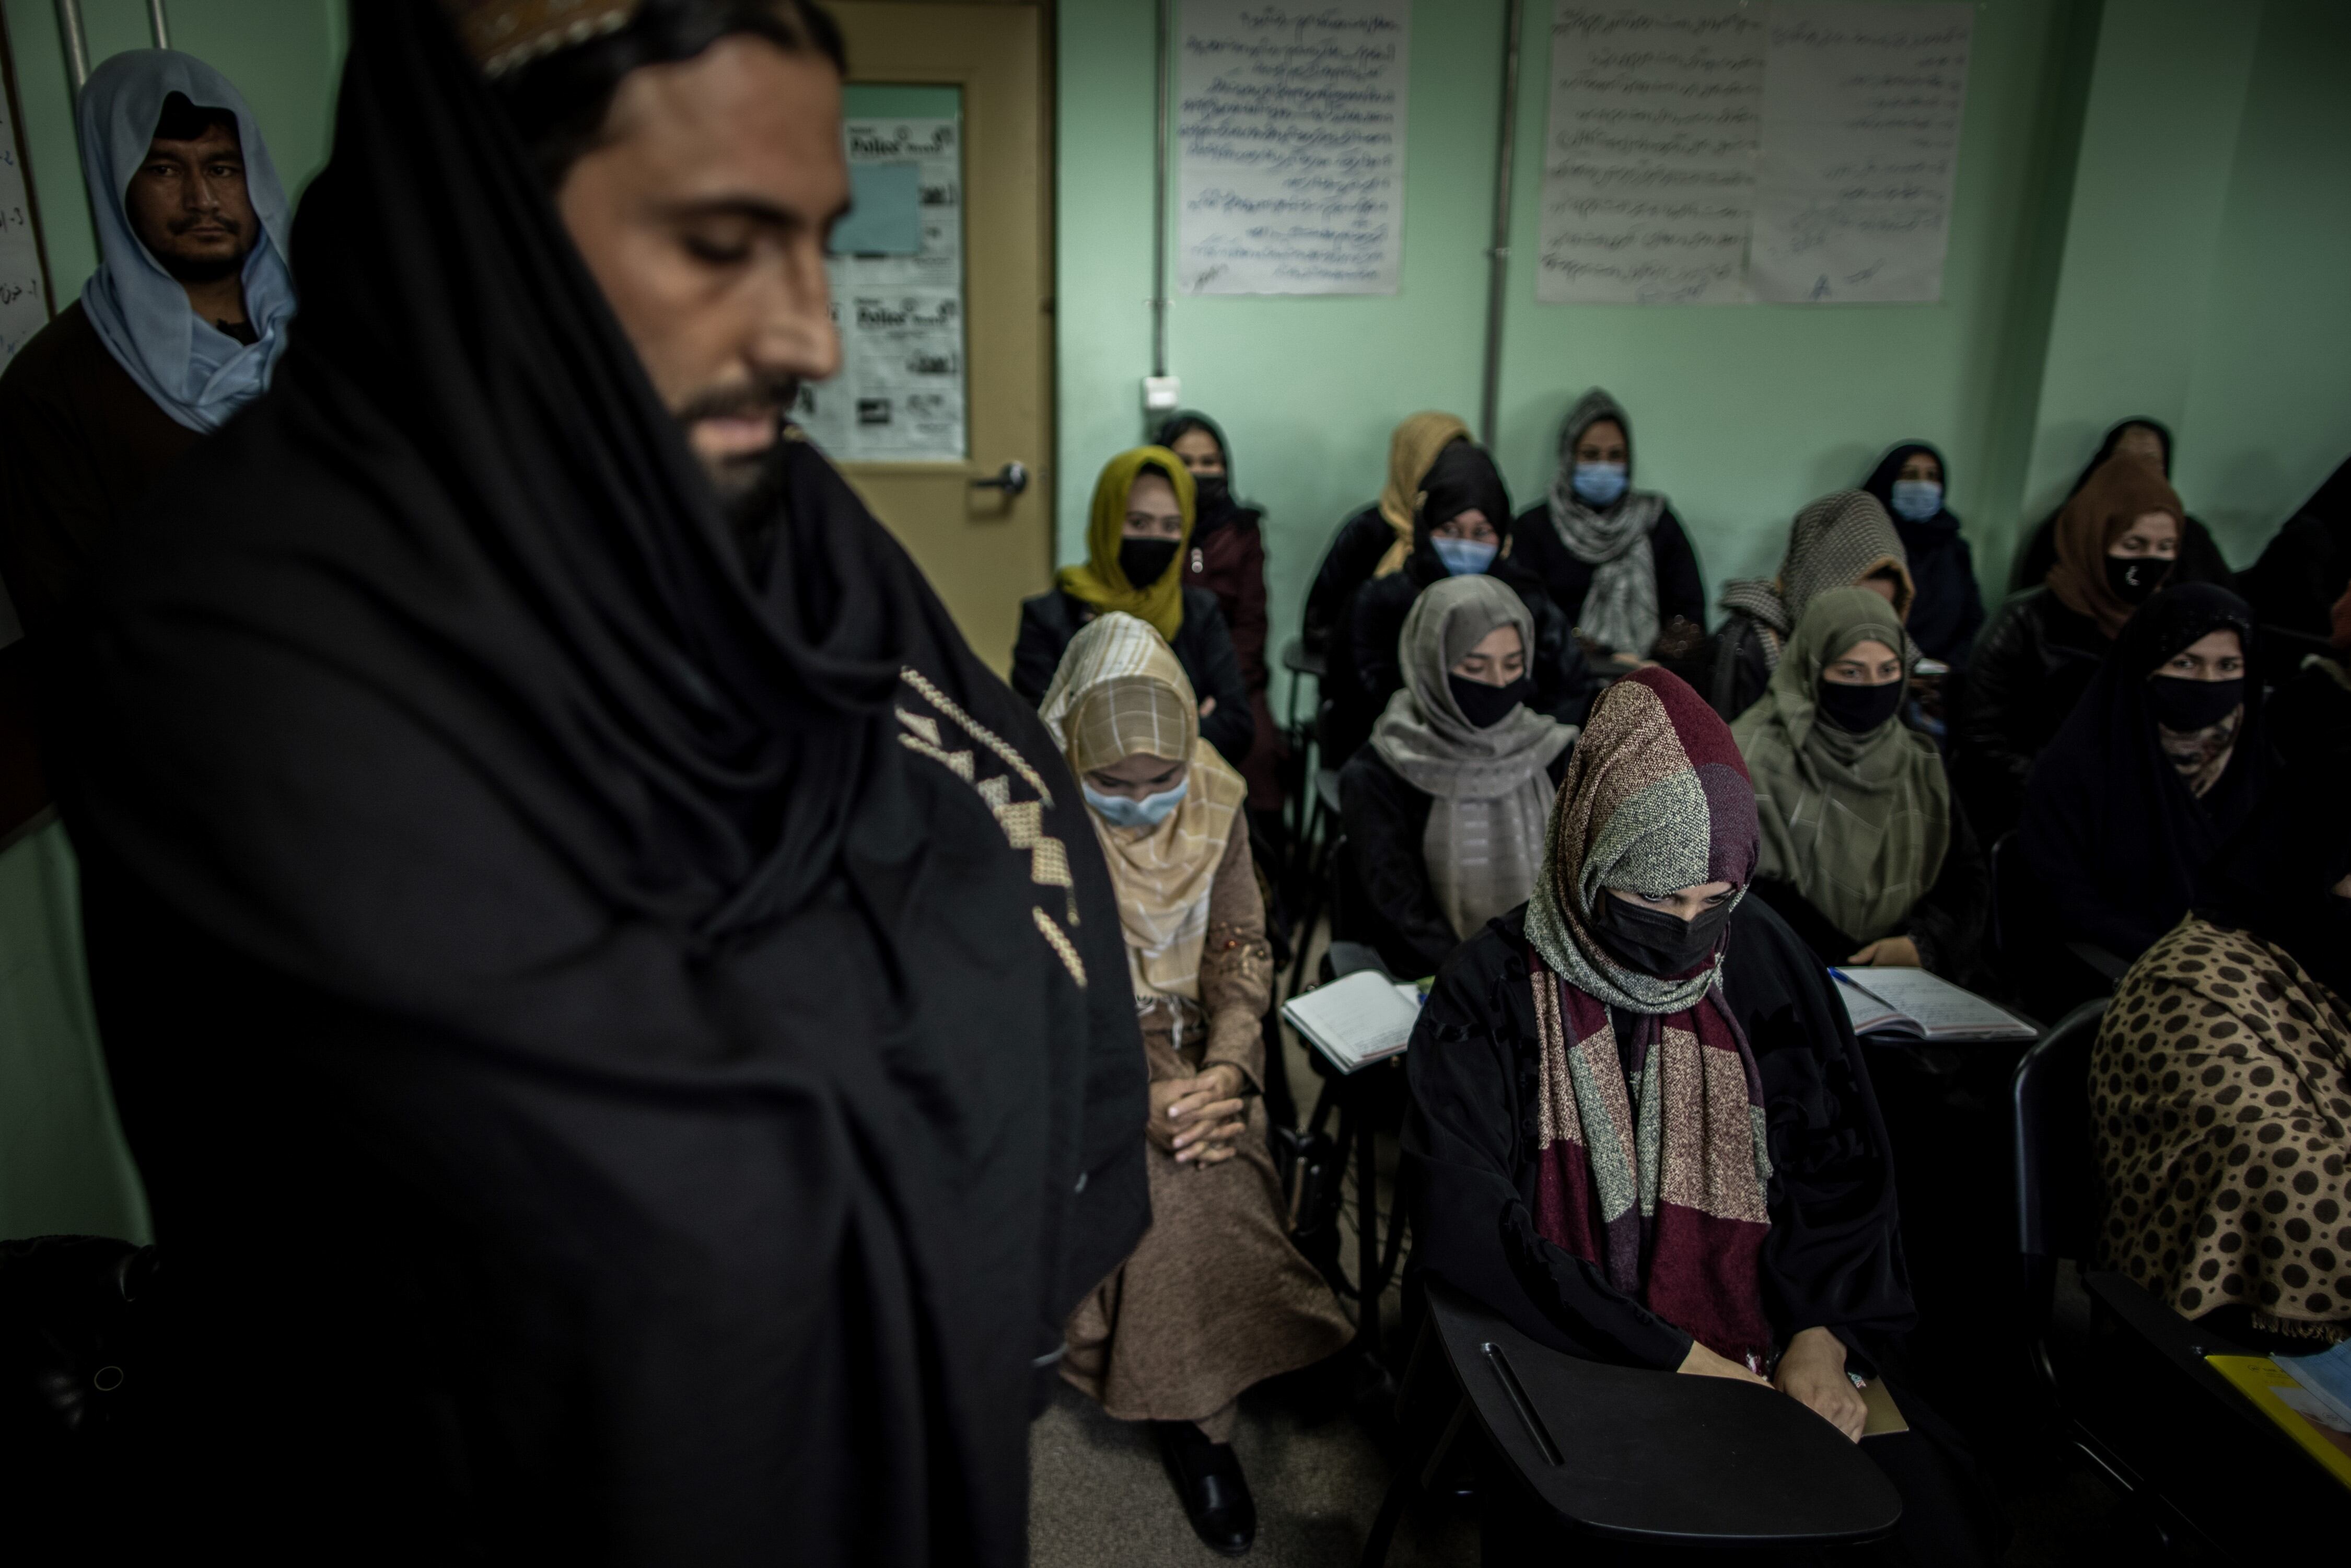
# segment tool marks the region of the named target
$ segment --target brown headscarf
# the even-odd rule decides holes
[[[2157,465],[2145,458],[2119,452],[2101,465],[2058,515],[2054,529],[2055,560],[2045,580],[2052,592],[2068,608],[2094,621],[2106,638],[2116,637],[2134,609],[2113,592],[2105,575],[2105,559],[2107,549],[2147,512],[2167,512],[2185,535],[2185,509]]]
[[[1399,423],[1392,435],[1387,480],[1379,498],[1379,510],[1397,537],[1375,568],[1374,577],[1385,577],[1402,569],[1413,550],[1415,517],[1422,484],[1439,454],[1455,441],[1470,439],[1469,427],[1458,417],[1443,412],[1423,411]]]

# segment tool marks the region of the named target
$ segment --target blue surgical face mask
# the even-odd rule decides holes
[[[1081,780],[1082,794],[1091,807],[1113,826],[1131,828],[1155,827],[1165,819],[1186,796],[1189,780],[1188,776],[1172,789],[1139,799],[1105,794]]]
[[[1573,492],[1581,499],[1593,506],[1605,507],[1613,504],[1624,495],[1629,484],[1626,465],[1617,463],[1578,463],[1574,465],[1571,482]]]
[[[1941,511],[1943,491],[1939,483],[1929,481],[1898,480],[1892,485],[1890,494],[1891,509],[1899,517],[1916,522],[1926,522]]]
[[[1432,537],[1431,543],[1449,575],[1479,575],[1487,572],[1499,549],[1494,544],[1445,537]]]

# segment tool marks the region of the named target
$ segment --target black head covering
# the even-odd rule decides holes
[[[2074,930],[2128,959],[2149,945],[2188,910],[2197,873],[2259,805],[2274,774],[2256,687],[2248,682],[2244,714],[2225,772],[2200,799],[2191,793],[2161,747],[2148,680],[2168,659],[2215,629],[2235,630],[2251,659],[2254,630],[2250,609],[2235,593],[2193,582],[2159,591],[2126,622],[2101,670],[2032,770],[2022,827],[2026,855]]]
[[[2094,455],[2080,472],[2067,494],[2069,498],[2082,490],[2100,466],[2113,455],[2125,434],[2135,427],[2144,427],[2156,434],[2161,449],[2161,466],[2164,476],[2168,480],[2172,469],[2174,439],[2167,425],[2150,417],[2134,416],[2118,422],[2106,432]]]
[[[431,0],[356,5],[331,162],[304,200],[293,252],[309,301],[271,392],[189,458],[97,577],[89,622],[69,645],[68,816],[85,862],[92,976],[128,1128],[192,1306],[207,1446],[273,1477],[273,1522],[381,1521],[407,1562],[566,1554],[703,1562],[1022,1560],[1029,1364],[1140,1231],[1143,1082],[1115,907],[1076,790],[1035,716],[977,664],[913,566],[811,446],[780,446],[756,572],[494,101]],[[234,1375],[266,1363],[285,1378],[266,1403],[235,1396]]]
[[[1176,413],[1163,423],[1153,444],[1173,451],[1175,442],[1186,434],[1196,430],[1207,433],[1216,444],[1225,464],[1224,495],[1212,502],[1204,499],[1197,508],[1192,537],[1196,543],[1207,535],[1243,518],[1255,521],[1263,514],[1257,508],[1238,499],[1234,478],[1234,462],[1231,445],[1218,423],[1203,413],[1186,410]]]
[[[1881,459],[1860,488],[1879,501],[1903,541],[1916,591],[1905,623],[1921,650],[1933,657],[1962,665],[1982,615],[1980,588],[1975,578],[1971,551],[1959,535],[1960,520],[1948,505],[1951,481],[1949,465],[1938,449],[1928,443],[1912,441],[1895,444]],[[1945,505],[1931,518],[1915,522],[1894,510],[1891,492],[1905,462],[1918,453],[1933,458],[1939,467]]]
[[[1947,505],[1934,517],[1923,522],[1913,522],[1893,509],[1891,495],[1904,464],[1913,455],[1923,454],[1935,460],[1942,476],[1940,481],[1947,504],[1950,487],[1950,467],[1940,451],[1929,443],[1913,441],[1896,444],[1881,459],[1860,488],[1878,499],[1914,555],[1925,540],[1934,534],[1957,530],[1960,521]]]
[[[2229,842],[2199,878],[2197,909],[2205,917],[2251,933],[2290,954],[2298,965],[2346,1001],[2351,1001],[2351,901],[2331,892],[2351,871],[2351,810],[2345,810],[2345,756],[2339,752],[2323,766],[2314,762],[2293,768],[2280,783],[2268,805]]]
[[[2265,547],[2258,561],[2241,575],[2240,586],[2264,626],[2281,628],[2323,643],[2333,638],[2332,609],[2351,586],[2351,461],[2346,461],[2310,497]],[[2290,670],[2310,648],[2308,642],[2286,639],[2282,664]]]
[[[1448,575],[1433,544],[1433,528],[1471,509],[1480,509],[1498,536],[1499,548],[1507,549],[1512,520],[1509,493],[1488,451],[1464,439],[1444,447],[1423,479],[1415,518],[1415,542],[1411,566],[1414,575],[1424,586]],[[1506,558],[1498,555],[1496,566],[1500,567]]]

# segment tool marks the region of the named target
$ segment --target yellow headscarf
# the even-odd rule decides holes
[[[1040,706],[1040,715],[1076,773],[1082,775],[1139,753],[1189,761],[1186,795],[1173,812],[1154,827],[1117,828],[1088,810],[1111,873],[1137,997],[1176,996],[1199,1000],[1198,977],[1213,884],[1246,799],[1247,784],[1197,733],[1196,702],[1189,682],[1167,644],[1139,620],[1107,612],[1082,628],[1070,644]]]
[[[1171,643],[1182,624],[1182,560],[1195,521],[1195,488],[1190,474],[1176,453],[1160,446],[1143,446],[1121,454],[1105,465],[1092,497],[1087,538],[1088,559],[1083,564],[1061,568],[1057,577],[1061,591],[1103,612],[1121,612],[1139,617]],[[1174,565],[1154,584],[1139,590],[1128,582],[1119,560],[1128,495],[1136,478],[1146,467],[1163,472],[1173,486],[1184,520]]]
[[[1424,410],[1399,423],[1392,435],[1388,476],[1378,503],[1381,513],[1397,537],[1377,565],[1374,576],[1384,577],[1401,570],[1413,550],[1415,515],[1422,483],[1442,450],[1456,440],[1468,440],[1471,434],[1465,422],[1451,413]]]

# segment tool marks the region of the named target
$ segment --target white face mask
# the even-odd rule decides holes
[[[1105,794],[1081,780],[1082,794],[1091,807],[1113,826],[1134,828],[1157,826],[1176,809],[1188,792],[1189,775],[1171,789],[1139,799]]]

